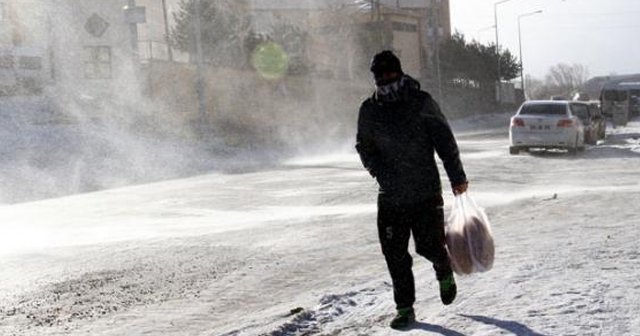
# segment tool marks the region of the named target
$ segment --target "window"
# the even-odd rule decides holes
[[[584,123],[588,123],[589,119],[589,111],[587,106],[586,105],[578,104],[572,104],[571,107],[573,114],[577,116]]]
[[[392,22],[392,27],[394,31],[413,32],[417,32],[417,25],[413,24],[406,23],[400,22],[394,22],[396,21]]]
[[[33,56],[21,56],[19,59],[19,67],[20,69],[33,70],[38,70],[42,68],[42,61],[41,57]]]
[[[107,46],[86,46],[85,51],[84,68],[85,78],[90,79],[110,79],[112,70],[111,61],[111,48]]]
[[[521,115],[567,115],[567,108],[565,104],[529,104],[524,106],[519,113]]]

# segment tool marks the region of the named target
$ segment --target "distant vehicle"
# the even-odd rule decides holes
[[[592,145],[595,145],[600,138],[599,135],[599,125],[595,121],[595,114],[592,114],[592,110],[590,105],[586,105],[575,108],[572,108],[573,112],[580,120],[584,127],[584,143]]]
[[[564,149],[573,154],[584,149],[585,131],[584,126],[577,115],[582,114],[588,115],[588,105],[581,102],[557,101],[528,101],[522,105],[515,116],[511,118],[510,132],[510,154],[515,155],[522,150],[528,150],[533,148],[544,149]]]
[[[594,128],[596,129],[597,139],[600,140],[604,140],[606,137],[606,127],[607,123],[605,115],[602,112],[601,106],[599,101],[588,101],[591,120],[594,124]]]
[[[603,113],[612,119],[613,124],[617,126],[626,126],[630,118],[636,116],[640,115],[640,82],[613,82],[605,85],[601,93],[601,105]]]

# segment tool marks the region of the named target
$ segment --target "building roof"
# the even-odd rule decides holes
[[[640,74],[628,74],[626,75],[600,76],[592,78],[585,82],[583,86],[584,91],[590,94],[598,94],[606,86],[616,85],[623,82],[640,82]]]

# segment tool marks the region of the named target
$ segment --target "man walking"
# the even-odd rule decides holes
[[[384,51],[374,56],[371,67],[376,83],[376,92],[362,104],[359,114],[356,148],[364,166],[377,181],[380,187],[378,199],[378,231],[382,249],[392,280],[397,314],[390,324],[393,329],[404,329],[416,320],[413,308],[415,300],[415,288],[412,267],[412,258],[408,251],[409,240],[412,233],[417,253],[432,262],[440,288],[440,296],[444,305],[451,304],[455,298],[457,290],[445,244],[445,239],[442,188],[434,153],[438,154],[443,163],[455,195],[463,193],[467,190],[468,183],[459,155],[458,147],[450,127],[438,105],[428,93],[420,90],[420,83],[403,73],[399,59],[390,51]]]

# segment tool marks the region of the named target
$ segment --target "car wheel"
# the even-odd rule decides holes
[[[512,155],[518,155],[520,151],[521,150],[517,147],[511,146],[509,149],[509,153]]]

